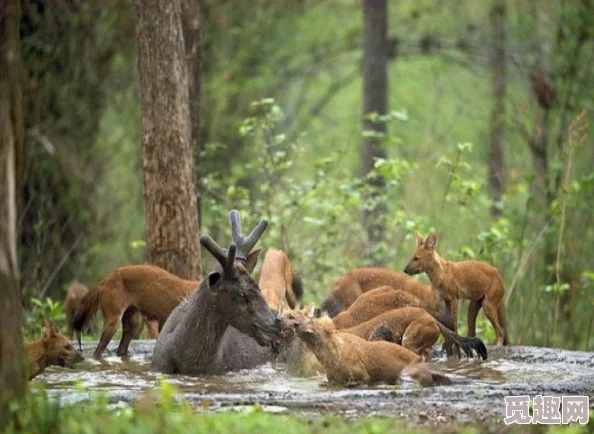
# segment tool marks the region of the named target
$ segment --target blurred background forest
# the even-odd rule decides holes
[[[307,301],[321,301],[337,278],[351,268],[378,264],[401,271],[415,247],[413,231],[438,231],[440,254],[450,260],[474,258],[493,263],[503,273],[512,343],[592,349],[594,310],[594,214],[594,149],[586,131],[594,110],[594,1],[475,0],[403,0],[387,2],[387,38],[381,46],[365,46],[364,2],[351,0],[237,1],[200,0],[202,41],[199,122],[192,145],[201,232],[228,243],[228,210],[240,209],[246,228],[265,216],[272,223],[259,246],[285,249],[303,279]],[[59,316],[66,288],[74,279],[92,286],[117,266],[147,262],[141,143],[141,109],[137,62],[134,7],[131,2],[101,1],[22,1],[21,62],[26,158],[23,186],[19,196],[18,236],[22,299],[29,325],[37,330],[40,315]],[[386,114],[374,113],[365,101],[364,74],[374,72],[374,63],[363,62],[367,50],[379,49],[387,69]],[[491,326],[482,327],[478,334],[492,333]]]

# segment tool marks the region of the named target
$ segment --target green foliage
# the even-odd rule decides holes
[[[43,325],[43,319],[52,320],[57,324],[59,328],[63,328],[65,325],[65,313],[63,304],[59,301],[55,301],[48,297],[44,299],[31,298],[31,303],[32,307],[24,317],[24,324],[23,335],[27,340],[39,337],[41,328]]]
[[[400,108],[384,116],[372,112],[366,119],[386,123],[387,132],[379,138],[388,155],[378,160],[368,177],[360,177],[360,145],[369,133],[361,128],[361,3],[350,0],[335,2],[221,2],[206,0],[202,6],[204,29],[200,127],[195,141],[202,231],[228,241],[227,211],[234,206],[242,211],[246,227],[264,216],[272,222],[261,246],[285,249],[305,282],[306,297],[320,301],[343,271],[380,261],[400,271],[414,248],[413,231],[438,231],[440,253],[448,259],[478,259],[492,263],[502,272],[508,295],[508,317],[513,343],[557,345],[583,349],[593,349],[591,283],[582,276],[590,269],[594,236],[592,145],[577,148],[568,186],[560,186],[559,175],[566,165],[569,122],[582,110],[593,114],[592,69],[586,53],[592,51],[594,15],[585,1],[566,8],[562,2],[514,2],[507,4],[509,53],[518,53],[507,75],[505,134],[505,190],[503,216],[492,220],[487,180],[489,117],[492,104],[491,69],[483,54],[490,52],[489,3],[464,0],[452,7],[448,2],[390,1],[388,23],[396,60],[389,63],[389,108]],[[23,89],[27,139],[27,177],[21,203],[19,259],[24,307],[31,309],[30,297],[46,294],[59,301],[64,283],[76,278],[91,286],[118,265],[145,262],[139,99],[134,50],[134,11],[131,3],[111,1],[105,4],[26,3],[23,7]],[[530,71],[543,60],[558,101],[547,117],[549,139],[546,201],[535,192],[532,155],[528,137],[540,128],[535,124],[540,115],[530,83]],[[381,242],[371,243],[360,221],[365,210],[385,229]],[[563,199],[567,203],[560,264],[560,284],[555,282],[555,258]],[[429,37],[442,45],[426,52],[416,43]],[[546,16],[551,28],[543,31],[537,17]],[[524,48],[549,46],[538,60],[538,51]],[[487,337],[492,327],[478,320]],[[554,337],[549,331],[552,322],[559,325]],[[369,182],[382,178],[385,188]]]

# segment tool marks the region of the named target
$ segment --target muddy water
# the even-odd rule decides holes
[[[456,384],[449,386],[422,388],[405,379],[399,386],[379,386],[350,389],[328,387],[323,376],[308,378],[294,378],[285,373],[283,364],[268,364],[255,369],[214,376],[189,377],[164,375],[149,371],[154,341],[134,341],[131,347],[132,356],[127,360],[114,356],[115,345],[111,345],[101,362],[90,359],[94,344],[88,344],[83,347],[86,359],[74,371],[56,367],[49,368],[35,380],[46,383],[48,389],[60,396],[64,402],[71,403],[88,399],[90,394],[104,392],[114,405],[124,405],[134,400],[146,389],[154,389],[163,378],[177,386],[182,396],[200,409],[207,407],[213,410],[241,409],[257,403],[266,410],[278,412],[291,411],[307,414],[336,413],[348,418],[366,415],[394,415],[409,418],[419,422],[442,423],[452,420],[461,421],[504,417],[504,395],[588,395],[592,397],[594,393],[594,353],[589,353],[528,347],[491,348],[488,361],[468,360],[447,360],[436,350],[436,358],[430,365],[432,369],[448,375]]]

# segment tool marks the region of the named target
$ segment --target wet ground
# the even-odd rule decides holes
[[[190,377],[164,375],[149,371],[154,341],[134,341],[131,346],[131,357],[126,362],[114,355],[116,346],[113,342],[101,362],[93,360],[91,356],[95,343],[83,344],[85,360],[74,370],[52,367],[34,380],[46,383],[48,389],[57,394],[66,402],[75,402],[88,399],[90,393],[105,392],[114,405],[125,405],[136,399],[144,390],[155,388],[163,378],[176,385],[185,398],[199,409],[224,410],[240,410],[257,403],[265,410],[273,412],[295,412],[306,415],[335,414],[348,418],[369,415],[388,415],[407,418],[414,422],[441,424],[451,422],[476,422],[493,418],[501,420],[505,412],[504,397],[510,395],[588,395],[594,405],[594,354],[590,353],[531,347],[490,348],[489,359],[485,361],[463,359],[447,361],[436,348],[436,358],[430,365],[432,369],[446,374],[452,378],[455,385],[423,388],[407,381],[400,385],[350,389],[327,387],[324,376],[302,379],[287,375],[282,364],[268,364],[255,369],[215,376]],[[85,386],[83,391],[77,384]]]

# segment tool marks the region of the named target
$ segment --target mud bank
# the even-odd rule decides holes
[[[285,374],[282,364],[270,364],[254,369],[217,376],[190,377],[164,375],[149,371],[154,341],[134,341],[131,346],[131,356],[127,361],[115,356],[116,344],[111,344],[101,363],[90,358],[96,343],[83,344],[85,360],[75,371],[54,367],[48,369],[33,381],[44,382],[52,393],[59,395],[64,402],[70,403],[87,400],[90,394],[105,393],[114,405],[126,405],[136,399],[144,390],[156,388],[161,380],[165,379],[179,388],[181,396],[201,410],[241,410],[258,403],[265,411],[297,413],[312,416],[323,414],[334,414],[347,418],[372,415],[386,415],[406,418],[418,423],[439,424],[451,422],[476,422],[493,418],[501,420],[505,412],[504,396],[513,395],[588,395],[594,405],[594,354],[590,353],[531,347],[490,348],[489,360],[446,360],[436,346],[435,359],[430,365],[432,369],[449,375],[456,384],[449,386],[422,388],[405,380],[401,385],[351,389],[330,388],[326,385],[323,376],[305,379],[295,378]],[[76,384],[84,385],[83,392]]]

